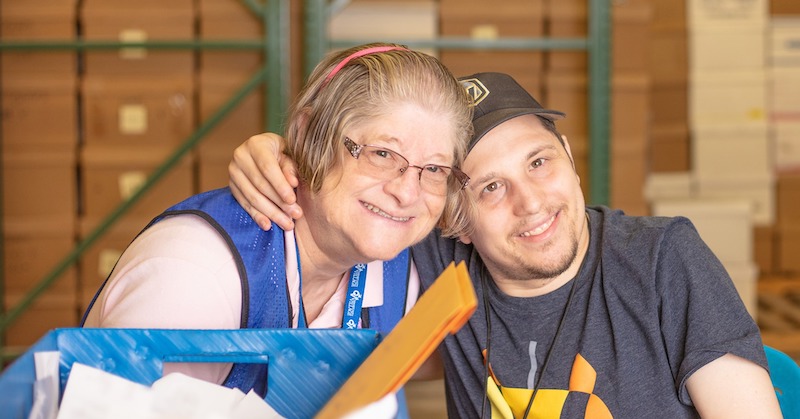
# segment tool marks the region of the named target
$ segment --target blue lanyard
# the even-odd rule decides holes
[[[351,268],[348,284],[347,297],[343,311],[342,328],[347,329],[357,329],[360,319],[363,302],[366,280],[367,264],[358,264]],[[302,289],[302,279],[299,249],[296,243],[296,254],[299,282],[298,328],[307,328],[303,304]]]

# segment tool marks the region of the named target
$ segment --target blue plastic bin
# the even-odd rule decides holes
[[[73,363],[78,362],[148,386],[161,377],[164,362],[268,363],[268,378],[266,400],[278,413],[289,418],[309,418],[314,416],[344,383],[379,343],[380,335],[374,330],[309,329],[184,330],[142,329],[109,329],[70,328],[54,330],[48,333],[5,370],[0,377],[0,418],[27,418],[33,403],[33,385],[35,378],[34,353],[41,351],[60,351],[60,382],[62,395]]]

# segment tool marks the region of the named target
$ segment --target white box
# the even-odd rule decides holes
[[[779,66],[800,67],[800,18],[796,17],[782,16],[773,16],[770,21],[769,62],[774,66]],[[800,68],[795,68],[796,71],[800,71]]]
[[[777,172],[783,172],[796,171],[800,169],[800,123],[775,123],[773,126],[773,156],[775,168]]]
[[[772,123],[795,122],[800,122],[800,66],[796,67],[774,67],[770,69],[769,78],[768,101],[769,116]]]
[[[652,173],[648,174],[645,184],[644,193],[646,199],[651,202],[661,200],[690,199],[694,194],[693,177],[690,172],[664,172],[660,173]]]
[[[766,172],[761,174],[727,175],[723,177],[695,176],[695,182],[697,189],[697,197],[701,199],[727,199],[742,200],[750,202],[752,223],[758,226],[765,226],[773,224],[775,217],[775,182],[774,173]]]
[[[757,283],[759,272],[758,267],[753,263],[739,263],[729,262],[723,264],[731,277],[732,281],[742,300],[747,310],[752,317],[756,319],[758,308],[758,296]]]
[[[329,22],[329,35],[331,39],[338,40],[373,39],[377,41],[410,40],[426,40],[435,39],[438,35],[438,23],[439,19],[437,1],[383,1],[381,2],[351,2],[333,13]],[[432,55],[436,55],[434,50],[419,49]]]
[[[766,60],[767,26],[763,24],[741,25],[733,25],[721,24],[719,25],[707,25],[690,29],[688,42],[689,46],[689,67],[695,70],[763,70]]]
[[[766,122],[767,114],[767,83],[766,72],[762,70],[752,70],[750,71],[691,71],[690,76],[689,103],[689,118],[691,126],[723,124],[730,124]]]
[[[754,174],[759,175],[773,170],[771,155],[772,146],[770,142],[769,129],[767,123],[747,124],[703,125],[696,126],[692,129],[691,148],[692,170],[700,177],[708,176],[713,177],[733,176]]]
[[[652,206],[653,216],[684,216],[691,220],[701,237],[718,258],[725,264],[731,262],[749,262],[752,258],[752,238],[751,205],[747,200],[693,199],[689,200],[666,200],[654,202]]]
[[[688,0],[686,5],[687,9],[687,18],[690,28],[722,23],[733,24],[744,24],[742,25],[765,23],[769,18],[769,0]]]

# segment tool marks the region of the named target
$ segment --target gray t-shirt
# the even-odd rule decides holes
[[[551,294],[530,298],[509,297],[497,289],[472,246],[438,237],[438,230],[413,248],[413,255],[424,288],[452,261],[466,261],[480,304],[469,322],[454,336],[448,336],[440,348],[445,367],[448,411],[450,418],[480,418],[486,383],[482,351],[487,347],[487,325],[484,302],[488,300],[491,323],[490,366],[495,377],[504,388],[530,389],[538,379],[537,407],[540,396],[557,413],[547,417],[574,418],[585,416],[588,405],[607,409],[613,417],[698,417],[685,388],[686,379],[701,367],[728,352],[767,367],[759,330],[747,311],[725,269],[686,218],[634,217],[603,207],[589,207],[590,245],[577,277]],[[563,315],[565,320],[542,379],[538,378]],[[574,295],[565,316],[565,307],[574,283]],[[486,298],[481,285],[482,274],[486,279]]]

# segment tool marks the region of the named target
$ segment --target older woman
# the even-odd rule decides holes
[[[293,231],[261,230],[233,198],[228,188],[202,193],[174,206],[155,219],[128,247],[85,315],[84,327],[211,328],[370,328],[388,332],[418,298],[419,279],[405,249],[425,237],[432,230],[446,207],[456,208],[468,178],[458,170],[471,130],[468,98],[452,74],[433,57],[392,44],[370,44],[333,54],[319,64],[291,109],[287,134],[287,155],[298,163],[299,183],[296,196],[306,216],[298,220]],[[264,391],[265,369],[254,364],[167,365],[165,372],[180,371],[198,378],[246,390]]]

